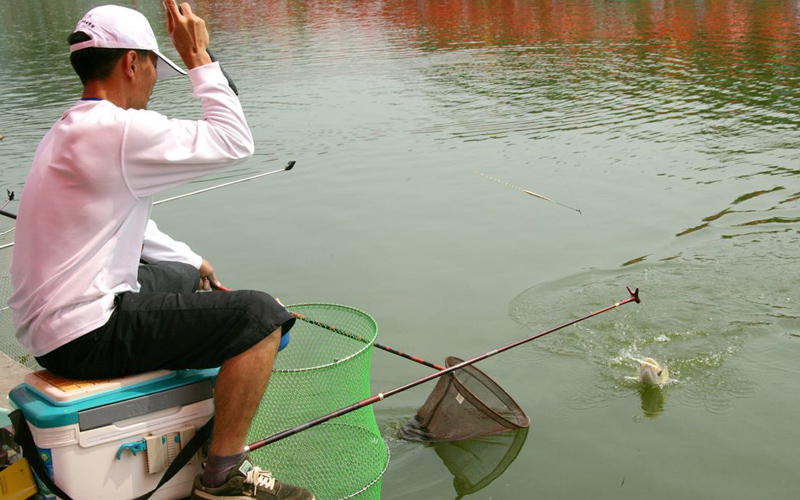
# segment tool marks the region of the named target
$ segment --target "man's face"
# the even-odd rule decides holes
[[[146,109],[157,78],[157,69],[156,71],[157,56],[152,52],[148,52],[146,57],[140,57],[137,59],[138,69],[138,73],[134,90],[134,97],[131,107],[135,109]]]

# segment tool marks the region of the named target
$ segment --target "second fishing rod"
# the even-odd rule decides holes
[[[325,323],[295,312],[289,311],[293,316],[300,320],[316,326],[367,344],[367,340],[360,336],[334,326]],[[373,342],[374,346],[385,351],[434,369],[439,371],[446,369],[443,366],[430,362],[418,357],[379,343]],[[222,285],[212,283],[212,287],[222,291],[234,291]]]

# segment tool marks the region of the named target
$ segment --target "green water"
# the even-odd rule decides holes
[[[194,2],[211,27],[213,49],[235,79],[256,140],[257,156],[237,169],[185,187],[182,193],[297,162],[295,170],[158,206],[153,212],[161,227],[209,258],[228,287],[266,289],[286,302],[341,302],[369,312],[380,324],[379,341],[440,363],[448,354],[468,358],[624,299],[626,285],[640,288],[643,304],[626,306],[480,364],[531,417],[531,430],[518,456],[501,477],[468,498],[796,498],[799,432],[800,280],[800,119],[800,6],[790,0],[467,1],[206,1]],[[0,2],[0,186],[24,195],[23,182],[39,138],[80,93],[63,40],[94,1],[4,1]],[[381,489],[383,499],[456,498],[452,476],[435,449],[392,437],[426,399],[432,383],[378,403],[375,414],[393,455]],[[385,391],[428,373],[426,368],[379,351],[373,357],[372,390]],[[150,108],[179,117],[199,117],[188,80],[170,80],[157,84]],[[675,381],[660,391],[645,391],[625,377],[636,375],[635,359],[646,355],[666,363]],[[159,22],[159,1],[133,2],[152,20],[163,50],[177,59]],[[581,210],[583,215],[475,174],[475,170]]]

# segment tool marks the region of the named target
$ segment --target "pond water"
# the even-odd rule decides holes
[[[526,441],[505,473],[469,498],[764,498],[796,498],[800,410],[800,161],[800,5],[790,0],[447,0],[194,1],[195,10],[208,20],[213,50],[235,80],[256,141],[256,156],[241,166],[184,187],[178,194],[298,162],[292,171],[171,202],[153,209],[158,225],[211,260],[226,286],[267,290],[287,302],[335,302],[366,310],[380,323],[379,341],[439,363],[448,355],[469,358],[627,298],[626,285],[640,288],[642,304],[631,304],[485,361],[478,366],[511,394],[532,420]],[[100,1],[0,2],[0,186],[24,196],[24,180],[38,140],[81,91],[69,65],[66,38],[82,14]],[[406,442],[394,437],[433,389],[430,383],[381,402],[374,410],[393,457],[382,484],[382,499],[455,498],[458,493],[441,448]],[[427,374],[427,369],[377,350],[373,356],[372,390],[382,392]],[[157,83],[150,108],[175,117],[200,117],[186,78]],[[674,381],[661,390],[644,390],[635,381],[637,359],[650,356],[666,364]],[[161,23],[160,1],[126,2],[149,17],[164,52],[178,60]],[[530,190],[582,212],[523,193]]]

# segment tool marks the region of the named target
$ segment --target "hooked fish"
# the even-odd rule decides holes
[[[661,366],[655,359],[648,357],[641,359],[636,359],[634,360],[640,363],[639,377],[626,377],[627,379],[636,381],[646,385],[656,386],[662,386],[670,381],[668,370],[666,366]]]
[[[655,359],[648,357],[641,360],[637,360],[640,364],[640,371],[638,380],[643,384],[652,385],[663,385],[669,381],[669,373],[666,366],[661,366]]]

